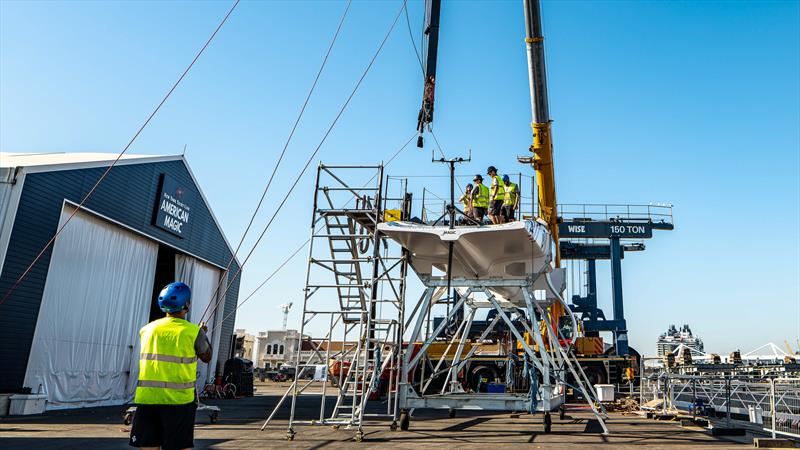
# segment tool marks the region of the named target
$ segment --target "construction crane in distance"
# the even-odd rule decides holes
[[[293,305],[293,302],[289,302],[281,305],[279,307],[281,310],[283,314],[283,319],[282,330],[286,330],[287,328],[288,314],[291,309]]]

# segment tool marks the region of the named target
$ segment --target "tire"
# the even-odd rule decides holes
[[[126,412],[123,416],[123,424],[127,426],[127,425],[131,425],[132,421],[132,413],[128,412]]]
[[[410,419],[408,414],[406,411],[402,411],[400,415],[400,429],[403,431],[408,431],[410,424]]]

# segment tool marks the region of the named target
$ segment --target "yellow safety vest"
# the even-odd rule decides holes
[[[518,185],[514,183],[510,183],[509,186],[505,187],[504,205],[512,206],[513,207],[516,203],[518,192]]]
[[[489,204],[489,188],[482,184],[476,184],[472,191],[473,201],[472,207],[477,208],[488,208]]]
[[[498,186],[496,192],[492,200],[503,200],[505,196],[504,189],[504,185],[502,179],[499,175],[494,175],[492,183],[492,187]]]
[[[194,344],[199,332],[199,326],[183,319],[171,317],[166,317],[149,323],[140,330],[140,339],[141,345],[139,367],[139,373],[134,402],[140,404],[178,405],[190,403],[195,400],[195,390],[197,359]]]
[[[471,191],[470,194],[465,193],[460,197],[459,201],[462,203],[463,207],[463,212],[468,213],[472,206],[470,200],[472,196],[472,195]]]

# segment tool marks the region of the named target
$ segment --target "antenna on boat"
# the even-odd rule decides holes
[[[464,212],[459,210],[455,205],[455,165],[459,163],[471,162],[471,150],[470,148],[467,158],[458,157],[447,159],[443,157],[436,159],[432,150],[432,162],[446,164],[449,166],[450,181],[450,202],[447,206],[446,211],[434,222],[434,226],[446,216],[449,216],[449,229],[455,229],[456,212],[460,212],[465,219],[472,220]],[[455,296],[452,296],[451,289],[452,265],[454,240],[448,241],[447,283],[447,295],[450,296],[450,301],[447,302],[447,317],[449,317],[450,307],[450,303]]]

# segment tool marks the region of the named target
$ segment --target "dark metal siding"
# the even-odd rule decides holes
[[[121,165],[114,168],[86,203],[85,207],[187,252],[225,267],[232,254],[182,160],[164,162]],[[56,232],[64,199],[79,203],[106,168],[92,168],[27,174],[25,180],[0,279],[0,296],[4,296],[30,263]],[[0,392],[18,389],[22,386],[52,251],[52,245],[12,294],[0,307]],[[166,172],[183,185],[193,189],[192,225],[189,237],[182,239],[152,225],[153,214],[158,190],[159,176]],[[222,363],[227,358],[235,317],[235,313],[223,324],[220,342],[220,358]],[[240,276],[226,295],[226,314],[234,311],[237,300]],[[231,276],[237,269],[235,262],[231,269]]]

